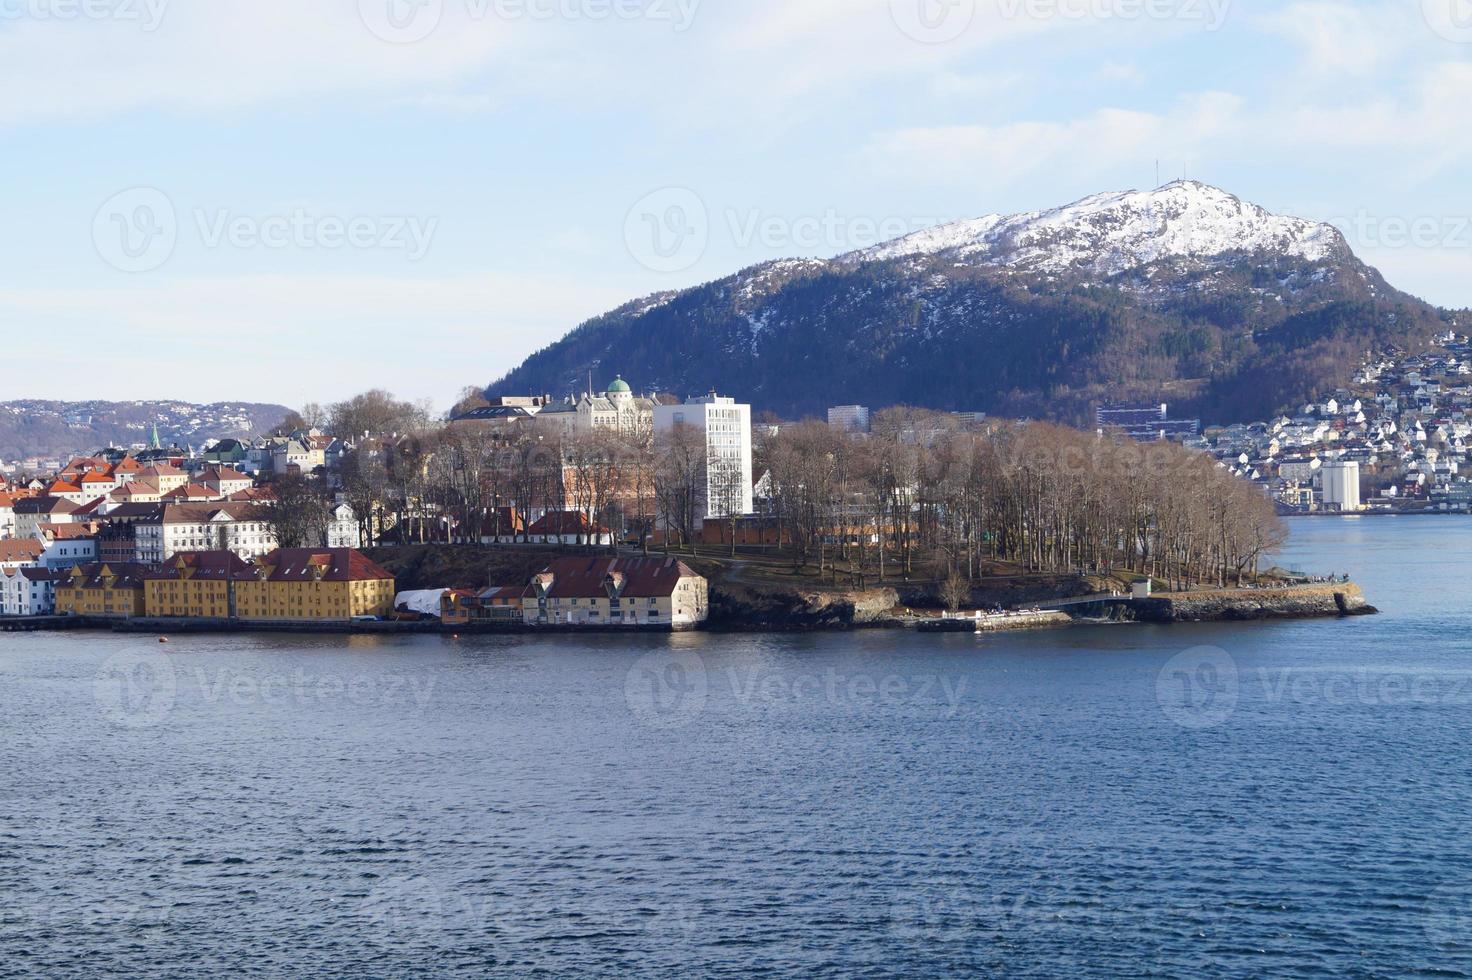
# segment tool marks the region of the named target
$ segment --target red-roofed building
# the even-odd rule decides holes
[[[357,551],[350,549],[279,549],[256,561],[256,582],[237,586],[236,595],[239,618],[264,621],[347,621],[357,618],[391,616],[394,608],[395,582],[393,575]]]
[[[574,546],[578,545],[597,546],[609,546],[612,542],[612,535],[608,528],[590,521],[582,511],[551,511],[525,531],[528,542],[533,544]]]
[[[162,494],[161,498],[164,503],[204,503],[222,500],[223,496],[216,490],[200,484],[191,483]]]
[[[696,628],[709,617],[708,581],[681,562],[671,558],[568,558],[555,561],[535,577],[523,595],[523,618],[526,625],[553,625],[619,627],[655,627],[679,630]]]

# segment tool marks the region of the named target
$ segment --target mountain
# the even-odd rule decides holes
[[[1346,382],[1369,350],[1390,344],[1418,347],[1453,323],[1452,316],[1392,287],[1329,225],[1271,213],[1211,185],[1183,180],[1152,191],[1099,194],[1058,209],[950,223],[829,260],[792,259],[769,262],[697,288],[646,297],[585,323],[490,386],[488,395],[580,391],[590,371],[608,381],[616,372],[648,390],[688,393],[714,389],[790,417],[819,413],[834,404],[902,404],[1083,422],[1101,399],[1168,400],[1211,421],[1257,420]]]
[[[234,402],[203,405],[174,401],[136,401],[132,402],[20,400],[0,403],[0,461],[21,461],[33,457],[53,459],[109,447],[148,446],[156,423],[161,444],[200,447],[206,440],[252,436],[274,427],[289,410],[279,405]]]

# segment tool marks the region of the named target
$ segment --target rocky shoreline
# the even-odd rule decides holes
[[[1369,603],[1358,585],[1351,583],[1328,584],[1277,589],[1242,590],[1164,595],[1137,602],[1133,610],[1137,621],[1156,623],[1256,621],[1286,619],[1332,618],[1378,614],[1379,610]]]

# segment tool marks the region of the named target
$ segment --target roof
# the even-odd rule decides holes
[[[179,524],[200,524],[212,522],[223,516],[233,521],[265,521],[270,513],[262,507],[246,503],[212,502],[208,503],[169,503],[157,505],[153,516],[143,519],[148,523]]]
[[[526,589],[522,586],[499,586],[490,588],[479,593],[477,597],[484,602],[515,600],[519,601],[524,596]]]
[[[392,581],[395,576],[354,549],[278,549],[258,561],[258,566],[269,570],[268,581],[314,581],[317,569],[321,571],[321,581]]]
[[[593,534],[602,535],[609,533],[607,528],[600,525],[595,525],[580,511],[554,511],[547,514],[528,529],[526,533],[535,536],[560,536]]]
[[[219,492],[203,485],[191,483],[177,488],[163,495],[163,500],[191,500],[210,501],[219,498]]]
[[[59,524],[43,523],[37,529],[51,541],[61,541],[85,539],[94,536],[97,530],[95,525],[86,523],[71,523]]]
[[[138,480],[126,483],[112,492],[111,496],[116,497],[145,496],[159,495],[161,489],[155,484],[146,480]]]
[[[625,598],[666,597],[672,595],[681,579],[699,576],[688,566],[673,558],[643,558],[625,559],[603,558],[567,558],[555,561],[535,577],[531,586],[523,594],[527,597],[536,597],[538,583],[549,582],[548,598],[592,598],[608,596],[608,585],[611,579],[621,587],[619,594]]]
[[[17,501],[13,509],[17,515],[51,515],[58,514],[71,515],[79,509],[77,504],[60,497],[38,497]]]
[[[38,539],[2,539],[0,543],[0,563],[24,563],[38,560],[44,552],[45,544]]]
[[[148,566],[133,562],[121,562],[117,563],[97,562],[77,566],[66,579],[58,580],[58,584],[67,584],[74,588],[91,589],[108,588],[113,590],[126,589],[141,589],[145,578],[150,572]],[[113,582],[103,582],[104,571],[115,578]]]
[[[607,394],[628,394],[633,392],[631,388],[619,375],[607,390]]]
[[[255,580],[257,571],[255,567],[228,550],[176,554],[157,571],[145,576],[148,581],[166,581],[186,579],[193,580]]]

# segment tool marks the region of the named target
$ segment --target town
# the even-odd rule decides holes
[[[1195,420],[1170,419],[1168,406],[1101,405],[1094,433],[965,413],[836,405],[822,422],[753,421],[753,407],[713,392],[684,398],[636,392],[623,377],[563,398],[543,394],[489,398],[471,389],[444,419],[376,390],[327,408],[309,406],[260,438],[209,440],[198,450],[163,444],[156,426],[147,445],[96,450],[40,475],[13,465],[0,485],[0,617],[282,625],[431,621],[448,627],[689,629],[704,625],[712,611],[711,582],[700,570],[716,554],[741,563],[732,580],[779,568],[796,583],[854,590],[906,586],[892,602],[958,610],[976,604],[979,580],[1007,571],[1078,576],[1078,589],[1122,595],[1155,583],[1168,590],[1261,586],[1261,563],[1285,538],[1274,512],[1354,512],[1370,507],[1466,509],[1468,484],[1456,477],[1472,398],[1472,364],[1465,341],[1449,335],[1431,353],[1377,358],[1360,373],[1353,390],[1274,423],[1203,430]],[[416,571],[403,582],[385,567],[402,551],[440,545],[472,550],[472,571]],[[1143,492],[1137,474],[1164,476]],[[525,559],[498,563],[497,551]]]

